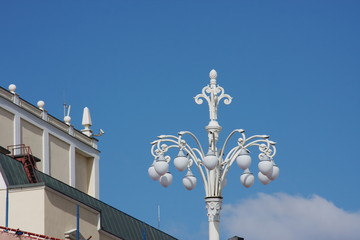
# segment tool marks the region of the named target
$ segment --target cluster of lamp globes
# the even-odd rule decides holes
[[[167,187],[172,184],[173,177],[169,170],[169,165],[170,157],[160,154],[148,170],[148,173],[151,179],[158,180],[163,187]],[[258,177],[261,183],[265,185],[276,179],[279,175],[279,169],[272,159],[264,153],[260,153],[258,166],[259,170]],[[187,167],[188,171],[182,181],[187,190],[192,190],[195,188],[197,181],[190,168],[192,164],[192,160],[187,157],[181,149],[174,161],[174,165],[178,171],[184,171]],[[235,160],[239,167],[244,170],[243,174],[240,177],[240,181],[242,185],[248,188],[254,184],[254,175],[250,172],[249,168],[251,164],[251,158],[247,149],[241,148]],[[209,150],[205,157],[203,158],[202,163],[208,170],[213,170],[218,166],[219,162],[218,158],[213,151]]]

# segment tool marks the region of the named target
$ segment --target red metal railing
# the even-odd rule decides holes
[[[35,170],[37,169],[35,160],[32,154],[31,148],[30,147],[25,145],[26,144],[19,144],[17,145],[12,145],[7,147],[8,149],[11,153],[12,158],[13,158],[19,161],[23,164],[27,177],[30,183],[34,183],[38,182],[37,175],[36,177]]]
[[[0,229],[3,229],[3,232],[12,233],[16,235],[20,235],[26,237],[28,237],[32,239],[41,240],[65,240],[63,239],[62,239],[51,237],[45,235],[37,234],[20,230],[21,229],[14,229],[6,227],[0,226]]]

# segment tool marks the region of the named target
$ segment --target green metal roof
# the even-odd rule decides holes
[[[78,190],[52,177],[39,171],[36,171],[37,176],[41,183],[31,184],[27,178],[25,172],[21,163],[4,154],[0,154],[0,170],[4,178],[6,183],[9,188],[30,187],[37,185],[44,185],[86,205],[100,212],[101,222],[101,229],[113,235],[125,240],[175,240],[175,238],[129,215],[119,210],[114,208],[109,205]]]

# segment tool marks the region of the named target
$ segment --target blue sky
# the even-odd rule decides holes
[[[223,192],[224,204],[222,239],[226,239],[236,234],[247,239],[264,239],[256,230],[267,226],[268,239],[279,239],[280,235],[292,239],[328,239],[348,233],[347,239],[359,239],[359,230],[351,225],[360,226],[359,154],[360,118],[360,30],[360,3],[356,1],[178,1],[2,1],[0,5],[0,85],[5,88],[12,83],[16,84],[19,95],[35,105],[38,100],[44,100],[49,113],[63,119],[63,102],[71,105],[72,124],[81,130],[82,109],[87,106],[91,110],[94,132],[101,128],[107,133],[100,138],[101,162],[101,199],[119,209],[152,225],[157,226],[157,206],[161,205],[161,229],[183,240],[207,239],[207,220],[204,202],[204,192],[200,179],[196,188],[189,193],[181,184],[182,175],[172,166],[174,182],[168,189],[148,178],[147,169],[152,162],[149,143],[162,134],[175,134],[182,130],[193,131],[205,146],[207,138],[204,128],[208,122],[208,109],[206,105],[196,105],[192,98],[209,82],[208,73],[213,67],[218,73],[218,83],[234,98],[231,105],[220,105],[219,122],[223,129],[220,137],[222,141],[233,129],[242,128],[249,134],[269,134],[278,144],[277,162],[281,170],[280,178],[265,187],[258,181],[249,189],[245,189],[239,182],[240,170],[235,164],[230,171],[227,185]],[[251,170],[257,171],[254,162]]]

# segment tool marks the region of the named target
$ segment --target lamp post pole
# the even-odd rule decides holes
[[[182,181],[186,189],[191,190],[195,188],[198,179],[193,174],[191,169],[195,165],[204,184],[205,194],[205,200],[207,211],[209,226],[209,240],[220,240],[220,213],[222,206],[222,193],[226,180],[226,176],[233,163],[236,162],[239,167],[244,170],[240,177],[241,183],[247,188],[252,186],[254,182],[254,177],[250,170],[251,160],[249,148],[253,146],[258,147],[259,151],[258,176],[259,180],[265,185],[279,176],[279,169],[273,159],[276,153],[275,142],[269,140],[269,135],[254,135],[250,137],[246,137],[244,129],[235,129],[229,134],[221,148],[217,146],[219,134],[222,128],[217,121],[218,105],[222,99],[226,105],[231,103],[232,97],[225,93],[223,88],[217,85],[217,74],[215,70],[210,70],[210,84],[202,88],[202,93],[194,97],[196,104],[202,104],[204,98],[209,106],[210,122],[205,128],[208,134],[208,146],[206,154],[199,141],[194,134],[188,131],[180,131],[177,136],[173,135],[164,135],[158,136],[158,139],[152,142],[151,152],[154,157],[153,163],[148,170],[149,176],[154,180],[158,180],[162,186],[167,187],[171,185],[173,177],[169,171],[169,163],[171,159],[168,155],[168,151],[175,148],[179,149],[178,153],[173,162],[178,171],[188,170]],[[226,147],[229,141],[234,135],[241,135],[237,140],[237,145],[233,147],[225,154]],[[190,146],[185,138],[189,137],[191,142],[195,142],[195,147]]]

